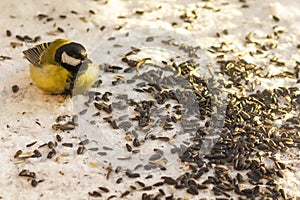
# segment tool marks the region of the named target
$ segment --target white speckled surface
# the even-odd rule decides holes
[[[129,179],[127,184],[116,185],[115,181],[120,176],[112,172],[109,181],[106,177],[108,163],[99,163],[91,152],[87,152],[83,155],[76,154],[80,135],[75,131],[60,133],[51,129],[58,115],[73,114],[73,102],[68,99],[61,103],[61,96],[54,96],[46,95],[32,84],[29,74],[28,62],[23,58],[22,51],[35,44],[21,42],[23,46],[12,48],[9,42],[20,42],[14,37],[18,35],[41,36],[41,42],[51,41],[59,37],[71,39],[84,44],[88,51],[95,55],[95,50],[104,39],[118,34],[117,26],[122,26],[128,30],[138,27],[147,27],[171,30],[186,35],[196,41],[204,50],[208,50],[211,45],[219,46],[222,41],[233,42],[228,48],[235,48],[236,52],[228,54],[228,59],[235,59],[241,57],[249,62],[267,65],[270,73],[275,73],[283,69],[269,63],[270,56],[261,56],[251,57],[247,53],[257,48],[250,45],[244,46],[244,39],[247,33],[255,32],[254,38],[260,39],[264,35],[272,33],[272,27],[277,25],[287,31],[279,37],[278,47],[269,53],[280,55],[280,60],[285,61],[287,70],[292,70],[296,61],[300,62],[300,55],[297,47],[300,43],[300,1],[295,0],[287,1],[278,1],[274,0],[264,1],[255,0],[242,3],[236,0],[194,1],[190,0],[186,1],[143,1],[107,0],[91,1],[67,0],[61,1],[57,0],[49,1],[30,0],[24,1],[13,0],[0,2],[1,11],[0,16],[1,31],[0,36],[0,55],[11,57],[11,60],[0,61],[0,161],[0,199],[94,199],[87,194],[94,191],[101,185],[111,189],[109,194],[102,192],[100,199],[106,199],[111,195],[116,195],[116,199],[120,199],[120,195],[129,189],[129,185],[135,185],[135,179]],[[293,150],[279,156],[286,164],[290,163],[293,170],[286,170],[284,178],[278,181],[281,186],[292,199],[300,199],[299,149]],[[47,147],[39,149],[43,155],[41,158],[31,158],[23,161],[14,158],[15,152],[21,148],[24,152],[35,150],[38,146],[54,140],[57,132],[63,137],[63,142],[70,142],[76,144],[71,148],[59,145],[56,150],[60,160],[48,159],[44,156],[48,153]],[[175,197],[183,197],[187,199],[216,199],[210,190],[205,190],[196,197],[188,194],[183,190],[175,190],[171,187],[165,186],[164,190],[167,195],[174,194]],[[261,88],[281,86],[299,86],[294,80],[286,79],[273,79],[262,82]],[[37,180],[45,180],[36,187],[31,186],[27,179],[17,176],[22,169],[28,169],[36,173]],[[193,21],[192,25],[183,22],[179,16],[184,12],[191,13],[195,8],[198,18]],[[143,180],[148,186],[158,181],[160,176],[164,175],[164,171],[155,171],[153,179]],[[185,166],[176,160],[169,170],[175,176],[177,171]],[[140,199],[144,191],[136,190],[123,199]],[[54,19],[52,21],[40,20],[36,19],[38,14],[45,14]],[[13,93],[11,87],[16,84],[20,89],[17,93]],[[271,19],[273,14],[280,18],[279,23]],[[144,15],[135,14],[135,10],[145,10]],[[12,37],[6,37],[5,30],[11,30]],[[215,12],[211,9],[203,9],[205,5],[221,11]],[[26,148],[26,144],[38,141],[34,146]],[[57,27],[63,28],[65,32],[61,33],[56,31]],[[228,29],[228,35],[222,34],[223,29]],[[250,8],[240,8],[244,4],[248,4]],[[66,15],[67,19],[61,19],[58,15]],[[174,28],[171,24],[175,22],[179,25]],[[232,191],[232,199],[238,198]],[[216,37],[217,32],[221,33],[221,37]],[[105,26],[104,31],[100,30],[101,26]],[[89,10],[93,10],[96,14],[91,14]],[[118,16],[126,16],[126,18],[118,18]],[[215,55],[208,53],[213,59]],[[142,178],[149,174],[145,172]],[[70,13],[75,10],[78,14]]]

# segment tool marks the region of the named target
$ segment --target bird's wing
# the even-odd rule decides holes
[[[36,66],[40,66],[41,64],[40,59],[42,54],[45,50],[46,49],[48,48],[51,43],[52,42],[47,42],[49,43],[43,43],[27,50],[23,51],[23,53],[28,61],[32,64]]]

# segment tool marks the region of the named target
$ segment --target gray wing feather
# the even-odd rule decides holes
[[[41,65],[40,61],[41,55],[45,50],[47,48],[48,48],[51,43],[49,41],[48,43],[44,43],[36,46],[27,50],[23,51],[23,53],[28,61],[32,64],[36,66],[40,66]]]

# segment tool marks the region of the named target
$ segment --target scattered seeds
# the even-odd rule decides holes
[[[19,90],[19,86],[17,85],[13,85],[12,88],[13,93],[17,93]]]
[[[87,149],[83,146],[79,146],[77,150],[77,154],[79,155],[84,154],[84,153],[86,150]]]
[[[7,37],[10,37],[12,34],[10,30],[6,30],[6,33]]]

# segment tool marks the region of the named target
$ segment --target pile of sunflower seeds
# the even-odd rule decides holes
[[[97,147],[89,147],[100,155],[100,160],[111,163],[115,168],[115,173],[124,172],[128,178],[139,179],[143,170],[160,170],[165,171],[167,175],[161,177],[162,181],[150,185],[137,181],[144,191],[151,191],[142,194],[141,199],[182,199],[171,195],[167,196],[161,187],[171,187],[177,190],[184,190],[191,195],[197,195],[210,189],[216,197],[222,199],[229,199],[233,194],[240,195],[242,199],[257,198],[289,199],[288,194],[278,185],[278,180],[284,177],[284,170],[294,170],[275,156],[279,152],[285,152],[292,148],[299,149],[299,120],[297,115],[286,120],[286,114],[296,113],[299,108],[300,99],[298,87],[256,90],[256,82],[251,82],[251,76],[263,77],[260,67],[242,60],[219,61],[220,67],[220,74],[214,74],[210,77],[200,77],[196,71],[202,68],[197,61],[197,47],[186,45],[179,45],[170,40],[162,43],[177,47],[188,54],[189,59],[181,62],[176,62],[173,58],[168,61],[155,62],[152,58],[133,59],[129,56],[140,54],[142,50],[134,47],[120,59],[124,64],[117,65],[103,64],[106,80],[113,80],[108,84],[102,80],[100,89],[90,93],[88,101],[84,102],[87,107],[79,112],[82,114],[89,114],[89,123],[99,128],[101,118],[115,130],[113,137],[119,137],[124,141],[120,148],[116,150],[118,145],[106,146],[113,143],[102,133],[88,135],[85,130],[86,137],[96,142]],[[168,176],[168,166],[178,159],[186,166],[177,177]],[[132,186],[130,191],[126,191],[119,197],[124,197],[135,191],[136,187]],[[125,93],[114,93],[114,87],[122,87]],[[101,196],[100,190],[88,193],[92,196]],[[95,108],[92,113],[87,112],[93,103]],[[100,91],[110,85],[112,89],[108,91]],[[118,184],[122,183],[123,175],[117,180]],[[153,153],[144,154],[152,147]],[[214,175],[204,175],[209,172]],[[135,163],[133,167],[129,163]]]

